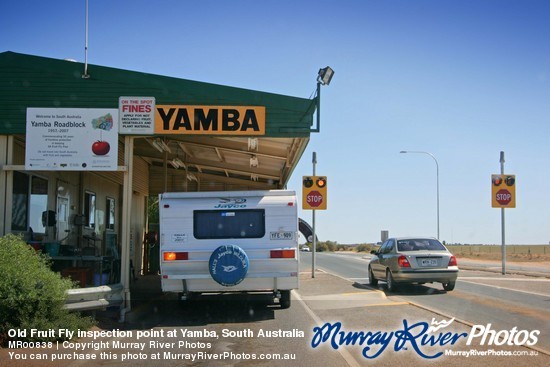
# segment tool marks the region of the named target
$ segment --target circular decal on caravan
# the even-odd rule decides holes
[[[245,277],[247,273],[249,265],[249,260],[247,255],[242,248],[234,245],[224,245],[217,248],[210,257],[209,264],[209,271],[213,279],[218,283],[224,286],[233,286],[239,284]]]

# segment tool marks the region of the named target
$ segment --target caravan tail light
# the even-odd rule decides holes
[[[293,249],[289,250],[271,250],[270,253],[270,257],[273,258],[295,258],[295,250]]]
[[[188,252],[163,252],[163,257],[164,261],[171,261],[184,260],[188,260]]]

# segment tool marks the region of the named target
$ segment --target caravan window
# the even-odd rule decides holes
[[[194,237],[198,239],[217,239],[240,238],[262,238],[265,234],[265,211],[254,209],[252,210],[214,210],[194,211]]]

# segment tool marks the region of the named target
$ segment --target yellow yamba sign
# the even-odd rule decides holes
[[[155,134],[175,134],[230,135],[265,135],[266,108],[262,106],[199,106],[177,105],[157,105],[155,111]]]

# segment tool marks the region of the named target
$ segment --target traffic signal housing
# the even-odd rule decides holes
[[[492,207],[497,208],[516,208],[516,175],[504,174],[503,175],[497,174],[493,174],[491,178],[491,185]]]
[[[303,176],[302,199],[302,208],[312,210],[327,210],[327,176]]]

